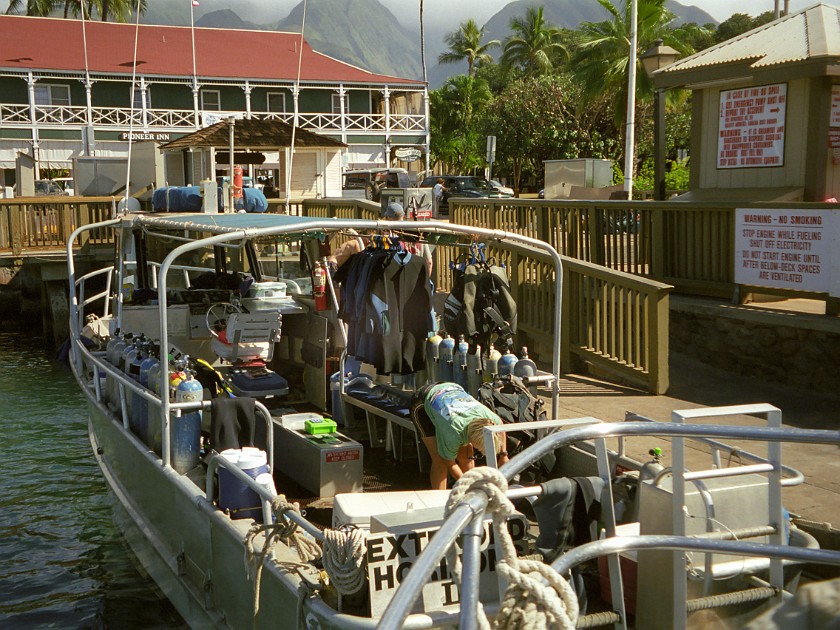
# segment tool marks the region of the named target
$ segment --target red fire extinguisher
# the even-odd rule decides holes
[[[315,307],[315,311],[324,311],[328,310],[328,304],[326,286],[326,277],[327,269],[321,265],[320,261],[315,261],[313,269],[312,284]]]

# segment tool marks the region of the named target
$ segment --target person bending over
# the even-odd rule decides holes
[[[432,489],[446,489],[448,474],[457,480],[467,471],[474,467],[475,451],[484,451],[483,427],[503,423],[499,416],[472,397],[460,385],[453,383],[441,383],[422,387],[415,395],[411,407],[411,417],[431,457],[430,483]],[[504,439],[501,434],[494,434],[494,442],[498,465],[508,462],[507,453],[503,451]]]

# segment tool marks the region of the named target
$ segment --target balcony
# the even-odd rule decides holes
[[[92,120],[88,121],[87,108],[83,106],[39,106],[35,107],[35,123],[40,128],[81,128],[91,123],[95,128],[105,130],[126,131],[129,127],[151,131],[187,132],[195,129],[196,112],[191,109],[157,109],[137,110],[114,107],[92,107]],[[352,113],[348,114],[300,112],[298,116],[299,127],[314,132],[339,133],[374,133],[407,132],[424,133],[426,129],[424,116],[419,114],[392,114]],[[0,105],[0,127],[31,127],[32,123],[29,105]],[[252,117],[280,120],[290,124],[295,116],[291,113],[252,112]],[[211,112],[220,117],[235,116],[240,117],[245,113],[241,111]]]

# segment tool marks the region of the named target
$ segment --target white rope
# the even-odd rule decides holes
[[[340,530],[324,529],[323,558],[323,564],[332,584],[341,595],[348,595],[358,592],[365,582],[366,574],[364,567],[367,549],[365,531],[354,527]]]
[[[255,620],[259,609],[259,597],[262,567],[272,548],[280,541],[289,541],[294,546],[302,562],[310,562],[322,556],[320,548],[314,540],[303,535],[298,529],[297,524],[284,517],[286,513],[291,511],[300,513],[298,506],[287,501],[284,495],[279,495],[272,501],[272,511],[275,517],[275,522],[268,524],[254,524],[245,536],[245,555],[246,569],[254,571],[254,616]],[[265,531],[265,540],[261,551],[257,553],[254,549],[254,539]]]
[[[502,558],[496,565],[497,570],[509,583],[495,621],[495,628],[507,630],[555,629],[572,630],[576,627],[579,611],[576,593],[564,578],[547,564],[518,558],[512,539],[507,527],[507,519],[515,512],[515,508],[505,494],[508,487],[507,479],[496,469],[488,467],[479,467],[465,473],[456,483],[451,493],[445,509],[445,516],[449,515],[469,491],[479,490],[488,496],[487,510],[492,514],[494,534],[502,549]],[[456,546],[452,545],[447,552],[447,561],[461,589],[461,563],[458,557]],[[479,604],[477,618],[479,627],[483,630],[491,628],[483,609]]]

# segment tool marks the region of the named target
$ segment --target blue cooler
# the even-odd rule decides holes
[[[262,504],[259,494],[239,480],[225,468],[221,466],[218,468],[219,490],[219,507],[224,511],[229,512],[232,519],[241,519],[250,518],[262,523]],[[255,480],[259,475],[269,472],[266,453],[258,448],[246,447],[242,449],[228,449],[219,453],[226,461],[235,465]]]

